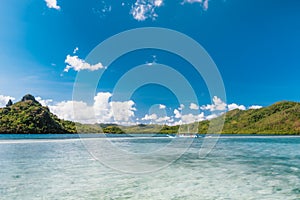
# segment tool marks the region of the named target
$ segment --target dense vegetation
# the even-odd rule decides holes
[[[244,111],[238,110],[238,109],[227,112],[225,116],[225,121],[222,133],[235,134],[233,133],[248,134],[300,134],[300,103],[284,101],[276,103],[270,106],[259,109],[254,110],[252,109]],[[200,130],[208,123],[206,122],[201,122],[199,126]]]
[[[10,100],[5,108],[0,108],[0,133],[76,133],[76,128],[74,123],[70,121],[62,120],[50,112],[48,108],[43,106],[38,102],[35,99],[32,95],[25,95],[20,102],[13,104]]]
[[[208,127],[217,127],[215,130],[218,130],[219,122],[225,119],[224,125],[222,131],[218,133],[230,134],[300,134],[300,103],[284,101],[276,103],[270,106],[259,109],[252,109],[243,111],[236,109],[228,112],[222,116],[217,118],[187,125],[177,126],[173,126],[149,124],[148,125],[142,124],[131,126],[122,126],[115,124],[82,124],[60,119],[49,111],[48,107],[44,107],[40,103],[36,101],[32,95],[25,95],[20,102],[13,104],[10,100],[7,104],[5,108],[0,108],[0,133],[77,133],[75,132],[84,133],[163,133],[167,134],[174,133],[202,133],[204,134],[208,132]],[[217,133],[213,128],[210,133]]]

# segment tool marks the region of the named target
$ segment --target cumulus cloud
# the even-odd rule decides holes
[[[214,114],[213,114],[206,116],[205,119],[210,120],[215,118],[219,116],[220,115]]]
[[[163,0],[154,0],[154,5],[157,7],[159,7],[163,5]]]
[[[67,120],[69,120],[84,123],[94,123],[98,121],[95,118],[94,111],[93,107],[82,101],[62,101],[52,105],[47,106],[49,107],[50,111],[57,115],[58,117]]]
[[[208,0],[184,0],[183,3],[183,4],[186,3],[190,3],[190,4],[194,3],[198,3],[202,6],[204,10],[207,10],[208,8]]]
[[[112,111],[112,115],[114,119],[114,121],[119,122],[127,122],[132,118],[130,117],[134,117],[134,111],[136,111],[136,109],[134,107],[135,103],[131,100],[123,102],[110,102],[111,109]]]
[[[83,123],[116,123],[126,125],[136,124],[130,120],[134,119],[136,110],[135,106],[135,102],[131,100],[127,101],[111,101],[112,94],[108,92],[98,92],[94,98],[94,102],[90,105],[82,101],[67,101],[55,102],[51,99],[44,99],[40,97],[36,97],[36,100],[40,102],[44,106],[48,106],[50,110],[60,118]],[[180,104],[179,108],[173,110],[174,116],[160,116],[155,113],[151,114],[147,114],[140,120],[145,121],[151,121],[151,123],[174,125],[190,123],[206,120],[210,120],[224,114],[226,109],[231,110],[235,109],[246,110],[245,106],[234,103],[226,105],[219,97],[213,97],[213,104],[209,105],[201,106],[201,109],[211,111],[219,111],[221,112],[211,114],[202,112],[199,114],[191,114],[193,113],[183,114],[184,105]],[[11,98],[14,102],[15,98],[8,96],[0,95],[0,107],[4,107]],[[188,108],[196,110],[199,106],[195,104],[195,106],[192,102]],[[263,107],[258,105],[253,105],[247,108],[250,109],[258,109]],[[165,105],[159,103],[159,109],[166,109]],[[136,118],[137,122],[140,119]]]
[[[165,105],[161,104],[159,104],[159,109],[165,109],[167,107]]]
[[[57,115],[59,117],[68,120],[84,123],[113,123],[126,124],[130,123],[131,118],[135,116],[134,110],[136,112],[135,104],[132,100],[120,102],[115,101],[111,101],[112,94],[108,92],[100,92],[94,97],[94,101],[92,105],[88,105],[86,102],[80,101],[64,101],[55,103],[51,100],[44,100],[39,97],[36,98],[41,104],[49,107],[50,111]]]
[[[155,122],[160,124],[163,123],[169,122],[173,122],[173,121],[170,117],[166,116],[162,117],[159,117],[159,118],[155,120]]]
[[[175,114],[175,118],[181,118],[181,116],[182,116],[180,111],[176,109],[175,109],[173,113]]]
[[[180,104],[180,107],[176,109],[175,108],[173,112],[174,114],[174,118],[179,120],[177,120],[174,124],[191,123],[198,121],[203,121],[205,118],[205,116],[203,112],[202,112],[199,114],[195,114],[195,115],[191,113],[187,114],[182,114],[181,112],[184,108],[185,106],[182,104]],[[199,106],[197,104],[193,103],[191,103],[189,107],[190,109],[197,110],[199,109]]]
[[[215,96],[213,98],[213,104],[204,105],[199,108],[203,110],[214,111],[224,111],[228,109],[228,111],[230,111],[236,109],[242,110],[253,109],[258,109],[262,108],[262,106],[256,105],[249,106],[247,109],[246,106],[237,104],[235,103],[228,104],[228,105],[219,98]],[[190,107],[191,109],[191,106]]]
[[[162,6],[163,4],[163,0],[136,0],[135,4],[133,5],[131,10],[130,13],[136,21],[143,21],[149,18],[153,20],[158,16],[156,12],[155,13],[155,9]]]
[[[158,118],[157,114],[154,113],[150,115],[146,114],[142,119],[143,121],[154,120],[158,119]]]
[[[174,122],[174,119],[170,118],[172,117],[166,116],[162,116],[160,117],[155,113],[151,114],[147,114],[140,120],[145,121],[151,121],[151,123],[164,124]]]
[[[183,104],[180,104],[180,107],[177,109],[182,111],[185,107]]]
[[[94,102],[93,107],[95,118],[97,118],[97,122],[110,122],[112,117],[112,112],[110,103],[110,99],[112,96],[112,94],[108,92],[99,92],[94,98]]]
[[[214,96],[213,99],[213,104],[210,104],[199,107],[203,110],[216,111],[222,111],[226,110],[227,104],[221,100],[221,99],[216,96]]]
[[[9,100],[11,99],[13,102],[15,99],[16,98],[9,96],[0,95],[0,107],[5,107]]]
[[[190,109],[194,110],[198,110],[199,108],[199,106],[197,104],[193,103],[191,103],[189,107]]]
[[[37,96],[39,97],[35,97],[35,98],[38,102],[42,104],[42,106],[46,106],[50,105],[53,101],[52,99],[45,99],[47,100],[40,98],[42,97]]]
[[[203,121],[205,118],[204,114],[202,111],[200,114],[196,115],[194,115],[190,113],[191,114],[182,115],[181,118],[182,123],[186,124],[187,123],[191,123],[199,121]]]
[[[60,6],[57,5],[57,0],[45,0],[46,4],[48,8],[52,8],[58,10],[60,9]]]
[[[253,105],[248,108],[250,109],[259,109],[263,107],[258,105],[257,105]]]
[[[137,2],[133,8],[132,7],[131,13],[134,19],[136,19],[138,21],[143,21],[147,19],[147,15],[146,15],[150,10],[151,12],[151,5],[150,7],[147,5],[137,4]]]
[[[75,71],[79,71],[84,70],[94,71],[105,68],[102,64],[103,63],[97,63],[99,64],[92,65],[79,58],[77,57],[79,56],[73,56],[67,55],[66,59],[65,60],[66,65],[67,63],[66,69],[65,67],[64,72],[68,72],[69,70],[73,68]]]
[[[228,106],[228,110],[230,111],[236,109],[242,110],[246,110],[246,107],[243,105],[238,105],[235,103],[230,104]]]

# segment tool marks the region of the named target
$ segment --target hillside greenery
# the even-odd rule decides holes
[[[33,96],[28,94],[23,97],[21,101],[13,104],[10,100],[5,108],[0,108],[0,133],[25,133],[23,134],[32,133],[76,133],[76,127],[74,122],[69,121],[60,119],[55,115],[50,112],[48,107],[42,106]]]
[[[229,134],[286,134],[300,134],[300,103],[284,101],[273,104],[273,105],[259,109],[251,109],[243,111],[238,109],[230,111],[225,114],[225,121],[222,133]],[[205,128],[207,131],[207,126],[208,122],[201,122],[199,125],[199,131],[203,130],[205,133]]]
[[[127,133],[161,133],[165,134],[178,133],[198,133],[207,134],[210,126],[210,133],[233,134],[300,134],[300,103],[285,101],[276,103],[270,106],[258,109],[240,110],[236,109],[228,112],[223,115],[209,121],[207,120],[195,123],[178,126],[174,126],[151,124],[142,124],[130,126],[123,126],[115,124],[82,124],[60,119],[55,115],[50,112],[48,107],[43,106],[30,95],[25,95],[20,102],[14,103],[10,100],[4,108],[0,108],[0,133],[86,133],[114,133],[118,134]],[[224,118],[224,127],[220,129],[221,123]]]

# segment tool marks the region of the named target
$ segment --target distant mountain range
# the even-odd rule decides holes
[[[10,101],[5,108],[0,108],[0,133],[33,133],[81,133],[154,133],[167,133],[167,134],[180,132],[181,133],[207,133],[210,124],[215,124],[223,118],[225,118],[224,126],[221,132],[223,134],[300,134],[300,103],[285,101],[279,102],[267,107],[258,109],[240,110],[236,109],[228,112],[217,118],[187,125],[177,126],[139,124],[134,126],[120,126],[116,124],[82,124],[60,119],[49,111],[48,107],[42,106],[32,95],[28,94],[23,97],[21,101],[14,104]]]

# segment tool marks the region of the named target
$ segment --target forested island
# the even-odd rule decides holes
[[[173,133],[184,132],[188,126],[190,130],[195,130],[199,133],[206,134],[210,123],[213,124],[218,122],[221,118],[225,119],[224,125],[221,134],[292,134],[296,135],[300,134],[300,103],[287,101],[278,102],[270,106],[257,109],[242,110],[236,109],[228,112],[221,116],[211,120],[207,120],[191,124],[179,126],[173,126],[149,124],[142,124],[131,126],[122,126],[115,124],[83,124],[66,120],[60,119],[57,116],[50,112],[49,108],[41,105],[31,94],[26,94],[20,102],[14,103],[10,100],[5,107],[0,109],[0,133],[7,134],[43,134],[82,133],[114,133],[118,134],[127,133],[163,133],[168,134]]]
[[[42,106],[32,95],[28,94],[22,98],[22,100],[14,104],[10,100],[4,108],[0,108],[0,133],[19,133],[26,134],[33,133],[31,134],[54,133],[60,134],[65,133],[77,133],[75,123],[70,121],[60,119],[55,115],[51,113],[48,107]]]

